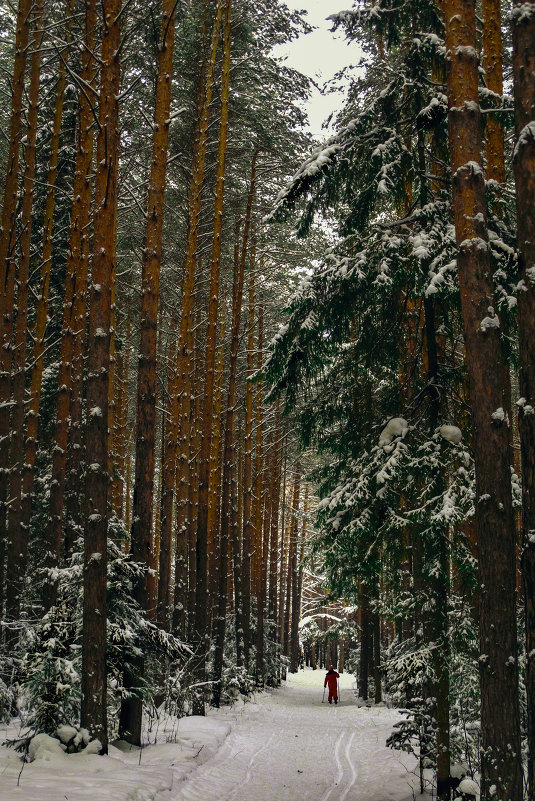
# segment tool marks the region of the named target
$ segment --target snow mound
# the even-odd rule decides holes
[[[89,755],[96,754],[96,755],[100,754],[102,747],[100,740],[94,739],[89,742],[79,753],[82,755]]]
[[[390,445],[393,439],[399,436],[404,437],[409,428],[409,423],[403,418],[397,417],[391,419],[383,429],[379,438],[379,447]]]
[[[455,445],[459,445],[462,440],[462,434],[461,430],[457,427],[452,425],[442,425],[439,430],[440,436],[444,439]]]
[[[70,741],[74,739],[78,733],[78,730],[70,725],[65,724],[58,727],[56,731],[56,735],[63,744],[67,745]]]
[[[67,724],[63,724],[58,727],[56,731],[56,736],[66,747],[68,753],[99,753],[101,746],[100,741],[91,741],[91,736],[88,730],[84,728],[76,728]]]
[[[459,783],[458,791],[464,795],[468,795],[476,797],[479,795],[479,788],[473,780],[469,778],[465,778]]]
[[[66,746],[62,744],[59,740],[43,733],[33,737],[29,745],[28,752],[29,762],[37,761],[48,762],[62,761],[66,758],[65,751]]]

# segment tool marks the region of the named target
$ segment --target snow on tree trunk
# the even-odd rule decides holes
[[[481,117],[478,99],[475,4],[472,0],[445,0],[443,7],[446,26],[447,76],[453,207],[458,253],[458,266],[467,368],[469,377],[475,463],[479,577],[481,586],[480,649],[481,724],[482,728],[482,800],[487,801],[495,791],[498,797],[518,801],[522,795],[518,694],[515,590],[515,533],[512,507],[508,420],[495,414],[504,405],[503,365],[499,321],[495,313],[487,230],[484,177],[481,165]]]
[[[522,483],[522,570],[524,589],[527,663],[526,672],[528,747],[528,797],[533,798],[535,793],[535,535],[535,221],[533,211],[535,204],[535,49],[533,45],[535,37],[535,3],[521,3],[516,1],[513,10],[513,61],[516,143],[513,162],[517,197],[517,233],[520,279],[518,296],[519,358],[520,362],[518,414],[521,451]]]
[[[30,67],[30,79],[28,95],[27,129],[25,140],[25,167],[23,179],[20,250],[17,272],[17,308],[12,369],[12,406],[10,462],[9,502],[6,598],[6,618],[14,622],[19,619],[21,595],[27,558],[27,531],[21,524],[22,488],[21,484],[24,453],[23,431],[25,396],[25,376],[31,243],[38,115],[39,92],[41,76],[41,58],[43,39],[43,20],[44,0],[38,0],[35,7],[34,32],[30,46],[32,53]]]
[[[84,531],[84,598],[83,605],[81,722],[101,743],[103,753],[107,753],[106,592],[107,588],[108,468],[108,387],[109,375],[112,277],[115,270],[116,246],[115,242],[119,135],[119,111],[121,20],[121,0],[103,0],[102,45],[99,108],[99,131],[97,139],[97,167],[95,189],[93,254],[88,333],[86,450],[86,515]]]
[[[25,80],[25,73],[30,27],[30,11],[32,7],[32,0],[19,0],[16,23],[15,52],[13,74],[11,89],[11,111],[9,129],[9,149],[7,161],[0,238],[0,478],[0,612],[3,604],[4,572],[3,568],[7,538],[7,513],[9,462],[10,402],[13,322],[13,310],[15,294],[15,257],[17,201],[21,132],[22,102]]]

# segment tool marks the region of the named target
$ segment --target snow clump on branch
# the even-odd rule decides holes
[[[461,430],[457,427],[452,425],[442,425],[439,429],[440,436],[444,439],[453,444],[458,445],[462,440],[462,434]]]
[[[383,429],[379,438],[379,447],[384,447],[390,445],[395,437],[404,437],[409,428],[409,423],[403,418],[397,417],[391,419]]]

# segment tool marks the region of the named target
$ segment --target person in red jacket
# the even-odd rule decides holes
[[[329,704],[332,704],[332,700],[336,705],[338,702],[338,693],[337,682],[339,675],[334,669],[333,665],[330,665],[324,681],[324,688],[328,685],[329,689],[329,694],[328,698]]]

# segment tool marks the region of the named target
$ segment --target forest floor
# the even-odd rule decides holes
[[[249,703],[210,712],[206,718],[184,718],[178,721],[165,720],[149,734],[152,743],[141,750],[111,747],[109,757],[44,753],[34,762],[25,764],[17,787],[17,780],[22,764],[19,756],[9,749],[0,748],[0,801],[182,801],[408,801],[417,795],[416,760],[409,755],[385,748],[385,742],[399,716],[396,711],[381,707],[359,707],[353,691],[353,676],[344,673],[340,680],[341,703],[337,706],[322,702],[324,672],[306,669],[289,678],[278,691],[259,694]]]

